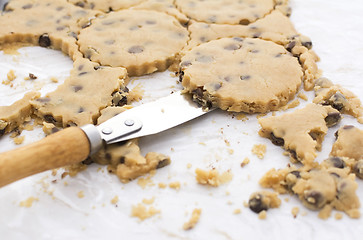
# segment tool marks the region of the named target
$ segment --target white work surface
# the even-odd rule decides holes
[[[334,210],[330,219],[322,220],[317,217],[317,213],[306,209],[298,200],[296,196],[281,195],[282,203],[280,208],[268,210],[266,220],[258,220],[258,215],[243,206],[243,202],[248,200],[251,193],[260,189],[258,181],[270,168],[283,168],[290,162],[281,148],[273,145],[269,140],[258,136],[259,126],[255,115],[248,115],[249,121],[238,120],[229,113],[217,110],[187,124],[157,135],[141,138],[140,143],[143,154],[153,150],[171,156],[172,164],[159,170],[150,180],[155,184],[142,189],[136,180],[124,185],[115,176],[103,171],[98,171],[100,166],[95,164],[73,178],[68,177],[61,179],[61,169],[55,177],[48,172],[29,177],[0,189],[0,240],[19,239],[191,239],[195,240],[232,239],[362,239],[363,231],[363,219],[351,219],[343,213],[343,219],[336,221]],[[349,89],[359,96],[363,96],[363,2],[359,0],[344,1],[308,0],[291,0],[293,12],[291,18],[298,31],[312,39],[314,49],[321,58],[319,65],[325,76]],[[0,105],[8,105],[21,97],[27,89],[42,87],[45,93],[55,89],[57,85],[50,82],[49,78],[55,76],[62,82],[69,74],[72,64],[70,59],[58,52],[35,47],[20,50],[21,56],[5,55],[0,51],[0,81],[5,80],[9,70],[14,69],[18,78],[14,81],[15,88],[0,84]],[[182,88],[175,78],[171,77],[169,71],[131,80],[130,89],[139,84],[145,91],[143,103],[168,94],[173,90]],[[221,172],[228,170],[234,175],[232,181],[216,188],[197,184],[194,172],[196,168],[208,170],[215,168]],[[151,206],[161,211],[156,215],[143,221],[131,216],[132,206],[150,198],[156,198]],[[350,124],[363,128],[354,118],[345,115],[339,126],[330,129],[327,135],[317,161],[321,161],[328,156],[334,139],[333,134],[341,125]],[[193,230],[184,231],[182,227],[189,219],[194,208],[202,208],[201,218]],[[250,152],[254,144],[267,144],[267,153],[263,159],[259,159]],[[40,128],[30,132],[24,131],[25,138],[24,145],[44,137]],[[0,152],[16,147],[7,135],[0,140]],[[158,183],[167,183],[178,181],[182,184],[180,190],[168,188],[160,190]],[[38,198],[29,209],[18,205],[30,197]],[[30,72],[39,77],[33,83],[24,84],[24,77]],[[357,193],[363,203],[363,180],[357,180],[359,185]],[[298,207],[301,211],[295,219],[291,213],[292,207]],[[252,161],[242,169],[240,165],[246,156]],[[117,206],[110,201],[117,195],[119,199]],[[85,192],[83,199],[76,196],[79,191]],[[309,102],[313,97],[313,92],[308,92]],[[241,209],[241,214],[234,214],[234,209]],[[305,101],[301,100],[300,108],[306,105]]]

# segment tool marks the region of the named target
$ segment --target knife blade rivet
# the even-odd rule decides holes
[[[124,124],[127,126],[133,126],[135,122],[133,121],[135,120],[130,119],[126,119],[128,120],[125,120]]]
[[[114,131],[110,128],[103,128],[102,131],[102,133],[108,135],[112,133]]]

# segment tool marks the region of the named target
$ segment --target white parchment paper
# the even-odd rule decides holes
[[[335,210],[329,220],[322,220],[317,217],[317,212],[307,210],[294,196],[281,195],[282,203],[280,208],[268,210],[266,220],[261,220],[243,204],[252,192],[260,189],[258,182],[262,175],[272,168],[284,168],[289,161],[281,148],[273,145],[268,140],[258,136],[259,126],[255,115],[248,115],[248,121],[237,120],[229,113],[217,110],[187,124],[157,135],[141,138],[140,143],[144,154],[150,151],[160,152],[169,155],[172,160],[171,165],[159,170],[144,189],[135,181],[123,185],[114,175],[108,174],[104,167],[93,165],[73,178],[68,177],[61,179],[61,169],[55,177],[47,172],[24,179],[0,189],[0,239],[177,239],[344,239],[361,239],[363,232],[363,219],[351,219],[343,213],[343,219],[335,220]],[[344,1],[334,0],[291,0],[293,12],[291,18],[298,31],[312,38],[314,49],[321,58],[319,65],[325,76],[347,88],[359,96],[363,97],[363,34],[362,30],[363,16],[363,2],[359,0]],[[41,89],[43,94],[53,90],[67,77],[72,66],[71,60],[59,52],[35,47],[20,49],[20,56],[11,56],[0,53],[0,81],[5,80],[9,70],[14,69],[17,76],[13,88],[0,84],[0,105],[9,105],[31,89]],[[143,102],[151,101],[181,87],[176,78],[171,77],[169,71],[131,80],[130,88],[140,85],[145,91]],[[217,188],[203,186],[196,184],[194,171],[197,167],[207,170],[215,168],[221,172],[226,171],[233,173],[232,181]],[[159,214],[142,222],[130,216],[132,207],[143,200],[154,198],[153,207],[160,210]],[[339,127],[333,127],[328,133],[317,161],[321,161],[328,156],[334,139],[333,134]],[[190,217],[194,208],[202,208],[201,219],[193,230],[185,231],[181,228]],[[254,144],[267,144],[267,152],[264,159],[259,159],[250,152]],[[22,135],[26,136],[24,144],[40,139],[45,136],[39,128],[31,132],[24,131]],[[10,138],[6,136],[0,140],[0,152],[17,147]],[[177,181],[181,183],[180,191],[169,188],[159,189],[158,183],[168,184]],[[353,117],[345,116],[341,124],[350,124],[363,128]],[[30,208],[20,207],[19,203],[31,197],[37,198]],[[22,80],[30,72],[39,77],[33,82]],[[357,192],[361,200],[363,199],[363,181],[358,179],[359,187]],[[295,219],[291,213],[292,207],[298,207],[301,211]],[[246,156],[252,161],[243,168],[239,166]],[[118,204],[112,204],[111,200],[117,195],[119,199]],[[58,85],[48,80],[55,76],[59,81]],[[310,102],[313,97],[313,92],[306,92]],[[241,214],[234,214],[235,209],[241,209]],[[80,190],[84,195],[83,199],[78,197]],[[302,100],[299,109],[307,103]]]

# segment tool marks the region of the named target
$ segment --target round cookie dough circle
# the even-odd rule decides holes
[[[86,8],[89,9],[99,10],[104,12],[115,11],[122,9],[126,9],[146,1],[147,0],[67,0],[70,2],[80,7]]]
[[[213,106],[225,110],[239,112],[266,112],[272,110],[276,110],[287,103],[295,94],[301,84],[303,73],[300,65],[297,59],[290,54],[285,48],[272,42],[258,39],[246,38],[244,39],[236,37],[234,38],[225,38],[211,41],[194,48],[183,56],[180,65],[180,78],[186,91],[192,93],[194,100],[202,105],[209,107]]]
[[[274,0],[223,0],[225,1],[217,0],[211,0],[207,1],[201,0],[176,0],[175,2],[179,10],[186,15],[191,18],[197,21],[209,23],[226,24],[239,24],[246,25],[259,19],[263,17],[269,13],[273,10],[275,5]]]
[[[123,10],[116,12],[112,12],[103,17],[93,20],[90,26],[81,31],[78,42],[80,47],[80,50],[86,58],[104,65],[115,67],[126,67],[130,76],[138,76],[151,73],[157,71],[162,71],[168,68],[173,62],[176,56],[186,44],[188,39],[188,32],[175,18],[164,13],[146,10]]]

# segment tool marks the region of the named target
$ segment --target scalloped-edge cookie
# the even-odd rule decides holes
[[[236,38],[226,38],[215,40],[202,44],[188,52],[182,57],[180,65],[180,79],[185,90],[193,95],[193,99],[201,105],[207,108],[216,107],[229,111],[240,112],[265,112],[278,109],[292,99],[301,84],[301,79],[303,74],[298,60],[294,57],[283,47],[272,42],[259,39],[245,38]]]
[[[93,20],[91,25],[81,31],[78,42],[81,52],[92,61],[105,65],[115,67],[121,66],[126,68],[130,76],[137,76],[165,70],[172,64],[178,54],[187,43],[189,32],[173,17],[161,12],[145,10],[122,10],[117,12],[112,12],[105,16]]]
[[[83,8],[90,9],[99,10],[104,12],[117,11],[122,9],[126,9],[132,7],[145,1],[146,0],[66,0],[69,2]]]
[[[189,0],[176,0],[175,3],[180,11],[187,16],[192,19],[201,22],[209,23],[226,24],[239,24],[246,25],[252,22],[254,22],[258,19],[263,17],[269,13],[274,9],[275,5],[274,0],[238,0],[211,1]]]
[[[291,160],[301,162],[305,165],[311,165],[316,157],[316,150],[321,150],[321,145],[327,132],[329,126],[333,126],[339,122],[341,118],[340,113],[336,110],[329,106],[323,106],[311,103],[302,108],[290,113],[286,113],[279,116],[273,116],[265,118],[261,118],[258,120],[262,130],[259,131],[260,136],[268,138],[272,141],[272,143],[278,146],[281,146],[290,154]]]
[[[65,80],[64,84],[60,85],[54,92],[49,93],[45,96],[32,101],[31,102],[35,110],[35,114],[46,121],[62,127],[73,126],[73,125],[80,126],[91,123],[95,123],[100,114],[100,110],[110,105],[113,99],[112,94],[120,90],[127,82],[127,73],[125,68],[114,68],[99,66],[99,64],[91,62],[87,59],[80,58],[75,61],[69,77]]]
[[[87,11],[67,3],[63,0],[35,0],[29,1],[19,0],[15,0],[9,2],[5,9],[4,14],[0,16],[0,45],[7,43],[20,42],[29,43],[34,45],[38,45],[42,47],[49,47],[63,52],[69,56],[74,60],[82,55],[78,50],[76,42],[79,31],[88,24],[89,20],[100,13],[96,11]]]

